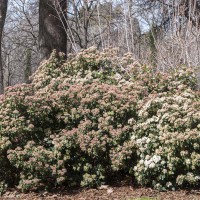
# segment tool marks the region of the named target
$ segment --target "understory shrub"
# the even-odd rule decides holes
[[[132,138],[137,144],[138,161],[136,166],[134,167],[135,175],[139,183],[143,185],[149,185],[161,190],[168,189],[175,189],[179,187],[198,186],[200,182],[200,173],[199,169],[200,165],[200,103],[199,95],[190,89],[185,88],[182,84],[179,90],[165,93],[150,94],[148,99],[141,102],[141,106],[138,112],[139,118],[137,123],[134,127],[134,132]]]
[[[184,67],[166,73],[160,72],[149,66],[143,66],[134,60],[130,54],[126,54],[123,58],[117,57],[116,49],[110,49],[100,52],[93,48],[82,51],[76,55],[69,55],[68,61],[64,60],[64,55],[53,52],[49,60],[45,61],[31,77],[32,81],[30,84],[22,84],[6,88],[5,94],[0,96],[0,180],[3,188],[10,186],[16,186],[23,191],[42,189],[47,189],[60,186],[80,186],[94,187],[105,183],[117,174],[134,176],[139,184],[151,186],[161,190],[198,185],[200,178],[199,166],[200,160],[199,134],[200,130],[200,94],[195,90],[196,84],[195,74],[192,69]]]

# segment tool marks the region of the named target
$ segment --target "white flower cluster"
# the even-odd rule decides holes
[[[175,94],[169,93],[158,94],[157,96],[153,96],[144,102],[140,102],[140,108],[139,113],[140,121],[132,127],[134,132],[131,139],[135,141],[137,146],[137,152],[139,160],[134,168],[134,173],[137,180],[140,184],[147,185],[152,185],[154,188],[162,190],[167,189],[172,189],[183,186],[185,184],[195,185],[199,184],[200,170],[199,172],[200,151],[200,147],[199,143],[200,139],[200,99],[197,92],[196,93],[190,89],[186,89],[175,92]]]
[[[154,155],[153,157],[150,157],[148,154],[145,158],[145,160],[141,159],[138,164],[138,166],[136,166],[135,165],[134,170],[137,171],[139,166],[140,167],[143,165],[145,168],[146,171],[148,168],[154,168],[158,162],[159,163],[161,160],[161,156]]]

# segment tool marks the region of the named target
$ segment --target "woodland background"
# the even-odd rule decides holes
[[[120,55],[126,52],[131,52],[135,60],[139,61],[143,64],[149,64],[162,71],[182,65],[192,66],[197,67],[200,62],[200,1],[196,0],[67,0],[50,0],[46,1],[42,0],[1,0],[0,5],[0,26],[1,48],[0,73],[0,90],[2,94],[4,87],[24,82],[29,83],[28,77],[36,70],[38,65],[44,58],[48,58],[53,49],[64,52],[67,55],[92,46],[96,46],[100,50],[104,50],[111,47],[118,48]]]
[[[200,182],[200,93],[198,89],[200,81],[200,30],[200,1],[194,0],[127,0],[120,1],[70,0],[0,0],[0,36],[1,40],[0,65],[0,93],[4,93],[0,98],[0,196],[13,187],[22,192],[58,189],[62,187],[97,187],[114,182],[119,182],[123,178],[131,178],[131,184],[155,189],[161,191],[199,188]]]

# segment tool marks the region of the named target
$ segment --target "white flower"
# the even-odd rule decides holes
[[[149,166],[149,168],[154,168],[155,167],[155,163],[153,161]]]
[[[139,163],[140,164],[144,164],[144,160],[140,160]]]
[[[148,137],[148,139],[146,141],[147,144],[151,141]]]
[[[187,165],[191,164],[191,163],[190,159],[186,159],[186,163]]]
[[[141,139],[137,139],[136,143],[139,144],[143,143],[142,142],[142,140]]]
[[[148,160],[150,159],[150,156],[148,155],[146,155],[145,159]]]
[[[132,118],[128,120],[128,124],[132,125],[134,121],[134,119]]]
[[[161,164],[164,165],[165,163],[165,161],[161,161]]]
[[[131,140],[135,140],[136,139],[135,135],[132,135],[131,138]]]
[[[155,188],[159,189],[161,186],[158,182],[155,186]]]
[[[157,163],[161,160],[161,157],[156,155],[153,156],[153,160],[156,164]]]
[[[136,170],[138,169],[136,165],[134,168],[134,171],[138,171]]]
[[[150,165],[152,161],[150,160],[145,160],[144,163],[145,167],[149,167],[149,165]]]
[[[168,172],[166,171],[168,170],[164,169],[161,171],[165,174]]]
[[[166,184],[166,188],[167,186],[168,188],[172,186],[172,183],[171,182],[167,182]]]
[[[118,80],[119,80],[123,77],[118,73],[116,73],[114,77]]]

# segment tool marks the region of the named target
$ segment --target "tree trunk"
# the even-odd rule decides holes
[[[1,45],[2,41],[3,30],[5,22],[6,15],[7,9],[8,0],[0,0],[0,93],[1,95],[4,91],[4,80],[3,71],[2,56],[1,47],[2,49]]]
[[[66,53],[67,41],[67,36],[65,28],[66,28],[65,24],[66,20],[64,16],[65,14],[66,4],[66,0],[40,0],[39,3],[39,36],[40,54],[40,58],[41,60],[46,59],[50,56],[51,52],[55,49],[59,52],[61,52]]]
[[[149,36],[148,41],[149,39],[150,54],[150,62],[152,66],[156,67],[157,65],[157,50],[156,46],[155,42],[156,44],[157,34],[157,27],[153,24],[149,32]]]
[[[31,76],[31,61],[32,53],[31,49],[27,49],[26,56],[26,62],[24,74],[25,83],[28,83],[26,84],[30,83],[29,77]]]
[[[183,14],[188,20],[192,22],[193,26],[198,27],[200,30],[200,6],[199,2],[198,2],[195,0],[186,0],[188,1],[182,0],[180,3],[179,7],[181,7],[182,5]],[[197,82],[197,89],[199,89],[200,91],[200,67],[199,67],[196,72]],[[192,12],[192,16],[191,14]]]

